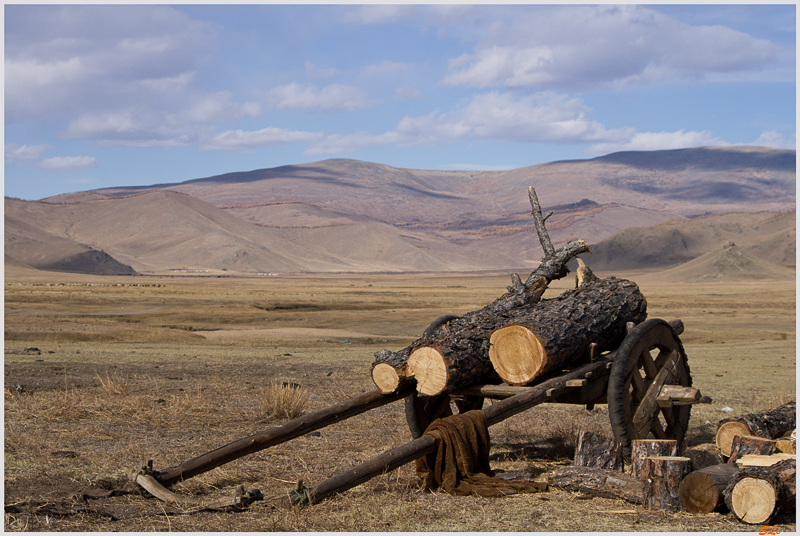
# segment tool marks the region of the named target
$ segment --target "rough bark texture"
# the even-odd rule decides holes
[[[741,435],[743,436],[735,435],[731,444],[731,452],[727,463],[735,464],[738,459],[745,455],[755,454],[760,455],[770,455],[776,452],[775,442],[773,440],[755,436]]]
[[[622,446],[613,439],[609,439],[595,433],[587,431],[579,431],[578,434],[574,466],[592,467],[620,471],[624,470],[622,450]]]
[[[725,463],[725,459],[718,447],[714,444],[707,443],[695,446],[685,450],[681,455],[691,459],[693,467],[695,471],[712,466]]]
[[[679,486],[679,495],[683,508],[689,512],[707,514],[722,506],[724,502],[724,491],[732,477],[739,469],[725,462],[695,470],[685,477]]]
[[[631,474],[636,478],[643,479],[644,467],[647,458],[653,456],[676,456],[678,447],[676,440],[660,440],[656,439],[650,440],[632,440],[631,465]]]
[[[730,456],[732,439],[736,435],[747,435],[763,437],[769,439],[776,439],[796,428],[796,400],[771,409],[730,418],[720,421],[717,428],[716,443],[724,455]]]
[[[591,343],[597,344],[597,352],[601,353],[618,347],[626,335],[626,322],[640,323],[646,319],[646,300],[634,282],[613,278],[605,280],[593,280],[576,289],[568,291],[554,299],[540,302],[537,306],[530,308],[520,308],[501,318],[507,327],[497,321],[499,329],[492,334],[489,355],[495,370],[507,384],[523,385],[551,370],[588,358]],[[533,337],[524,339],[517,336],[526,329]]]
[[[646,459],[643,470],[644,494],[644,505],[646,509],[672,512],[681,510],[681,503],[679,491],[679,487],[684,478],[691,472],[691,460],[685,457],[671,456],[654,456]]]
[[[578,491],[594,497],[600,497],[622,499],[639,504],[643,503],[643,482],[623,472],[593,467],[568,466],[559,468],[548,476],[548,484],[569,491]]]
[[[453,355],[469,355],[476,353],[486,357],[488,350],[488,337],[497,325],[491,326],[483,338],[476,333],[470,333],[472,327],[485,325],[487,317],[502,317],[517,308],[530,306],[539,302],[550,281],[564,277],[569,273],[567,262],[578,255],[589,251],[588,244],[583,240],[571,240],[556,250],[553,246],[544,224],[546,217],[542,215],[541,207],[533,187],[528,192],[536,227],[545,256],[540,264],[530,275],[524,283],[517,274],[512,274],[512,284],[507,288],[508,292],[480,310],[452,319],[438,327],[429,328],[422,337],[406,348],[397,352],[383,350],[375,354],[376,363],[387,363],[399,371],[402,365],[407,362],[413,349],[426,345],[439,347],[440,338],[447,338],[451,330],[451,326],[465,332],[465,341],[456,344],[452,351],[445,350],[440,352],[449,359]],[[478,366],[473,368],[479,377],[487,368]],[[455,382],[463,386],[468,383],[454,377]],[[591,279],[595,276],[586,268],[587,279]],[[407,377],[408,371],[398,373]]]
[[[785,504],[787,495],[785,486],[775,470],[765,467],[749,467],[740,469],[732,477],[724,493],[727,506],[737,519],[746,523],[757,524],[765,523],[781,511],[791,507]]]

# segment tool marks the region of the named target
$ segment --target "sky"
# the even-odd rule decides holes
[[[591,158],[618,151],[658,150],[702,146],[751,145],[796,149],[796,4],[750,5],[602,5],[520,4],[364,5],[360,4],[282,5],[4,5],[4,195],[32,200],[59,194],[100,188],[177,182],[227,173],[347,157],[412,169],[505,170],[559,160]]]

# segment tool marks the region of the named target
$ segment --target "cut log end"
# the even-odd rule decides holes
[[[387,394],[395,392],[401,384],[401,378],[396,369],[390,365],[385,363],[377,363],[372,370],[372,377],[373,381],[382,394]]]
[[[428,396],[433,396],[441,393],[445,390],[448,380],[447,364],[441,352],[432,347],[424,346],[413,351],[409,357],[408,364],[411,372],[417,381],[416,389],[421,394]]]
[[[740,520],[747,523],[759,524],[767,521],[774,513],[778,499],[775,487],[765,480],[757,478],[745,477],[736,483],[731,493],[730,502],[731,509]]]
[[[733,440],[735,436],[749,436],[753,434],[746,424],[738,421],[730,421],[722,424],[718,427],[716,438],[716,445],[725,456],[730,456],[732,448]]]
[[[546,362],[546,352],[540,339],[529,329],[520,325],[509,325],[493,332],[490,338],[490,344],[489,357],[496,372],[508,385],[525,385],[539,375]]]

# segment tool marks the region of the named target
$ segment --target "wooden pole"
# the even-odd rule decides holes
[[[334,405],[297,418],[258,434],[234,442],[170,468],[155,472],[154,478],[164,486],[169,486],[179,481],[187,479],[244,456],[287,441],[318,429],[343,420],[402,398],[415,390],[411,383],[395,393],[384,395],[377,389]]]
[[[436,450],[436,440],[428,434],[383,453],[357,466],[342,472],[311,487],[302,487],[291,492],[290,497],[292,504],[298,505],[315,504],[334,494],[343,492],[386,472],[390,471]],[[482,409],[486,417],[488,426],[498,423],[529,408],[549,400],[575,387],[566,386],[569,381],[593,376],[604,370],[612,362],[605,358],[601,360],[581,366],[566,374],[546,381],[521,393]]]

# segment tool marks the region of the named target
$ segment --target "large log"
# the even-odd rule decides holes
[[[693,468],[695,471],[712,466],[725,463],[725,459],[718,447],[714,444],[706,443],[687,448],[681,455],[691,459]]]
[[[612,278],[605,280],[592,280],[576,289],[566,292],[554,299],[541,302],[530,310],[520,309],[502,320],[507,324],[491,334],[489,356],[494,369],[505,382],[511,385],[524,385],[549,371],[583,359],[588,360],[590,344],[595,343],[599,353],[618,347],[626,335],[626,322],[641,323],[646,317],[646,300],[635,283],[626,280]]]
[[[785,460],[774,466],[768,467],[748,467],[738,470],[731,479],[724,493],[727,506],[740,521],[753,524],[764,524],[780,512],[791,512],[796,511],[795,481],[796,460]]]
[[[559,468],[548,476],[548,485],[570,491],[578,491],[591,496],[618,499],[622,499],[639,504],[643,503],[643,482],[623,472],[592,467],[568,466]]]
[[[738,470],[736,466],[725,463],[721,463],[696,470],[687,475],[679,485],[679,495],[681,503],[684,509],[691,513],[698,513],[707,514],[722,506],[724,502],[724,491],[733,476]]]
[[[681,510],[681,503],[679,491],[679,487],[684,478],[691,472],[691,460],[685,457],[673,456],[653,456],[646,459],[643,470],[644,494],[644,505],[646,509],[672,512]]]
[[[558,249],[554,248],[545,227],[541,207],[532,186],[528,191],[537,232],[546,257],[524,282],[517,274],[512,274],[512,283],[507,292],[482,309],[468,313],[460,317],[450,318],[439,326],[432,325],[421,338],[398,352],[383,350],[376,353],[372,369],[372,378],[382,393],[387,393],[395,383],[399,386],[404,385],[416,372],[407,366],[412,351],[417,348],[428,346],[436,347],[440,340],[446,339],[452,331],[457,330],[462,333],[463,340],[456,342],[453,351],[463,355],[477,354],[488,356],[489,334],[499,326],[495,324],[485,326],[487,318],[499,318],[520,307],[528,307],[538,303],[551,281],[565,277],[569,273],[567,262],[581,253],[589,252],[588,244],[583,240],[571,240]],[[488,358],[469,374],[480,378],[492,370]],[[484,329],[471,329],[484,325]],[[423,388],[420,392],[427,395]]]
[[[757,436],[769,439],[777,439],[796,428],[796,401],[791,401],[774,408],[730,418],[720,421],[717,428],[716,443],[725,456],[730,456],[732,441],[735,435]]]
[[[587,360],[590,344],[596,343],[600,352],[616,348],[624,338],[627,321],[640,322],[646,318],[646,300],[635,283],[626,280],[611,278],[606,280],[594,279],[585,283],[582,287],[567,291],[552,299],[541,301],[533,305],[517,307],[506,311],[501,315],[481,315],[465,326],[458,320],[451,321],[448,331],[431,342],[424,341],[412,350],[408,364],[417,382],[417,391],[428,396],[451,391],[482,380],[494,369],[508,385],[523,385],[551,370],[583,360]],[[525,368],[525,375],[513,374]],[[522,332],[528,334],[521,337],[517,335]]]

